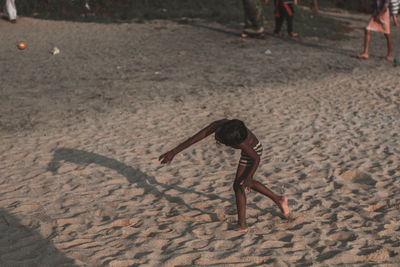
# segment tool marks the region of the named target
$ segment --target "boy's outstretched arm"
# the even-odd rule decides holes
[[[204,128],[194,135],[171,150],[161,155],[159,158],[162,164],[168,164],[173,160],[174,156],[187,148],[205,138],[216,131],[216,129],[226,122],[230,120],[227,119],[223,119],[221,120],[215,121],[211,123],[211,124]]]

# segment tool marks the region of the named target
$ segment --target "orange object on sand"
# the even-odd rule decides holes
[[[26,43],[22,41],[20,42],[19,42],[17,46],[18,46],[18,49],[23,50],[26,48]]]

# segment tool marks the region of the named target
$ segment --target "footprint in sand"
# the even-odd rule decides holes
[[[369,174],[356,170],[349,170],[344,172],[339,176],[343,179],[347,181],[359,184],[361,187],[366,188],[372,187],[376,185],[377,181],[370,176]]]

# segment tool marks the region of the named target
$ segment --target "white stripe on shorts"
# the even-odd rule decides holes
[[[253,162],[253,159],[243,151],[242,150],[241,156],[239,161],[239,165],[246,166],[251,166]],[[261,157],[263,150],[262,144],[260,142],[254,147],[253,148],[257,154],[257,155]]]

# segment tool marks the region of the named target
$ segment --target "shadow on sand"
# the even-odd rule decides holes
[[[217,220],[215,213],[210,213],[193,207],[186,204],[184,200],[176,196],[172,196],[166,192],[172,189],[184,193],[193,193],[199,196],[205,197],[211,200],[219,199],[230,202],[233,200],[224,198],[215,194],[204,193],[193,190],[189,188],[184,188],[174,185],[168,185],[158,182],[155,178],[144,173],[138,169],[127,165],[114,159],[97,154],[76,149],[63,148],[55,150],[52,161],[48,165],[47,170],[53,172],[51,173],[56,174],[62,161],[66,161],[81,165],[88,165],[93,163],[116,171],[125,177],[130,183],[135,184],[144,189],[144,194],[150,193],[161,199],[164,198],[169,202],[185,206],[188,209],[197,210],[204,214],[209,214],[213,220]]]
[[[286,37],[276,36],[271,33],[266,33],[266,40],[273,38],[278,39],[283,42],[300,45],[306,47],[312,48],[342,55],[351,57],[355,57],[355,51],[347,49],[343,49],[331,46],[309,41],[302,40],[301,38],[292,38]],[[191,22],[186,24],[194,28],[199,28],[220,33],[225,35],[237,37],[238,39],[242,38],[240,36],[241,31],[239,27],[227,26],[223,29],[195,22]],[[259,41],[264,41],[259,39],[253,39]]]
[[[53,234],[46,238],[43,238],[36,230],[26,227],[20,223],[18,219],[0,207],[0,266],[18,267],[21,266],[74,266],[74,260],[68,258],[54,246],[51,240]]]

